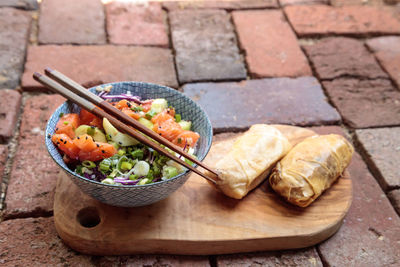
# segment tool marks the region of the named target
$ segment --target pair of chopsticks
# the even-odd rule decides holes
[[[100,118],[107,118],[111,123],[115,127],[120,131],[131,136],[143,144],[148,146],[194,172],[206,179],[214,183],[218,180],[218,174],[209,167],[184,151],[179,147],[154,132],[119,110],[113,106],[108,102],[95,94],[92,93],[82,86],[58,71],[46,67],[45,72],[48,77],[37,72],[32,75],[34,79],[48,88],[52,91],[61,95],[72,102],[89,111]],[[151,141],[146,136],[151,138],[187,159],[209,171],[214,177],[209,176],[198,170],[181,159],[172,154],[155,142]]]

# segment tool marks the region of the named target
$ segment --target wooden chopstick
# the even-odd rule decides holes
[[[92,93],[82,86],[60,72],[56,70],[50,68],[46,68],[45,72],[49,77],[58,82],[68,89],[97,106],[101,108],[110,114],[114,116],[120,120],[124,123],[129,125],[165,146],[207,170],[218,177],[218,174],[212,169],[191,155],[182,150],[182,149],[166,139],[160,136],[134,119],[117,109],[108,102],[95,94]]]
[[[173,155],[165,149],[161,147],[156,143],[150,140],[145,136],[131,127],[123,123],[112,115],[101,109],[94,104],[69,90],[62,85],[51,79],[39,73],[35,72],[33,75],[34,79],[44,85],[52,91],[61,95],[67,99],[75,103],[85,109],[102,118],[107,118],[113,126],[117,128],[118,130],[131,136],[143,144],[145,144],[150,147],[157,151],[161,154],[168,157],[172,160],[196,173],[202,177],[214,183],[218,180],[218,176],[213,177],[209,176],[198,170],[192,166],[181,159]],[[110,105],[114,109],[114,107]]]

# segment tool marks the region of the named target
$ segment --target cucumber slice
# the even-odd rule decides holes
[[[178,123],[182,128],[184,130],[190,130],[191,128],[191,124],[193,124],[189,121],[182,120],[179,122]]]
[[[126,134],[124,134],[120,132],[105,118],[103,120],[103,127],[106,133],[111,139],[112,141],[116,143],[120,146],[130,146],[135,145],[139,143],[137,140]]]
[[[106,141],[106,137],[105,135],[99,128],[90,126],[88,125],[80,125],[79,127],[75,129],[75,135],[78,136],[85,134],[87,134],[93,137],[94,141],[98,142],[102,142],[104,143],[108,141]]]
[[[168,108],[168,104],[166,99],[165,99],[159,98],[161,99],[157,99],[153,100],[151,107],[151,110],[156,111],[154,112],[159,113],[163,111],[163,110]]]
[[[153,123],[151,121],[144,118],[139,118],[138,121],[140,123],[147,127],[147,128],[152,129],[153,129]]]

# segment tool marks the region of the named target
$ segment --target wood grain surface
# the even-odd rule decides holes
[[[351,205],[352,195],[352,182],[346,171],[344,175],[308,208],[300,208],[287,203],[272,191],[268,184],[267,180],[241,200],[232,199],[218,192],[202,178],[192,173],[187,182],[167,199],[148,206],[135,208],[121,208],[105,205],[84,194],[64,173],[60,173],[54,201],[54,218],[57,231],[64,242],[72,248],[83,253],[101,255],[121,255],[147,253],[202,255],[288,249],[311,246],[328,238],[338,230],[346,213]],[[229,149],[233,142],[234,138],[228,136],[223,140],[214,142],[205,162],[211,166]],[[276,125],[289,139],[293,145],[305,138],[314,134],[311,130],[290,126]]]

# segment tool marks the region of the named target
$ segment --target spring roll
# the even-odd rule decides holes
[[[306,139],[295,146],[275,167],[269,179],[270,184],[274,191],[283,197],[289,202],[300,207],[307,207],[325,191],[339,177],[340,177],[351,160],[354,150],[351,144],[343,137],[339,135],[332,134],[328,135],[313,136]]]
[[[268,175],[271,170],[278,160],[282,158],[291,148],[289,141],[280,131],[273,127],[263,124],[252,125],[252,127],[235,141],[230,151],[215,164],[215,168],[219,175],[220,181],[215,186],[226,195],[236,199],[242,199],[251,190],[261,183]]]

